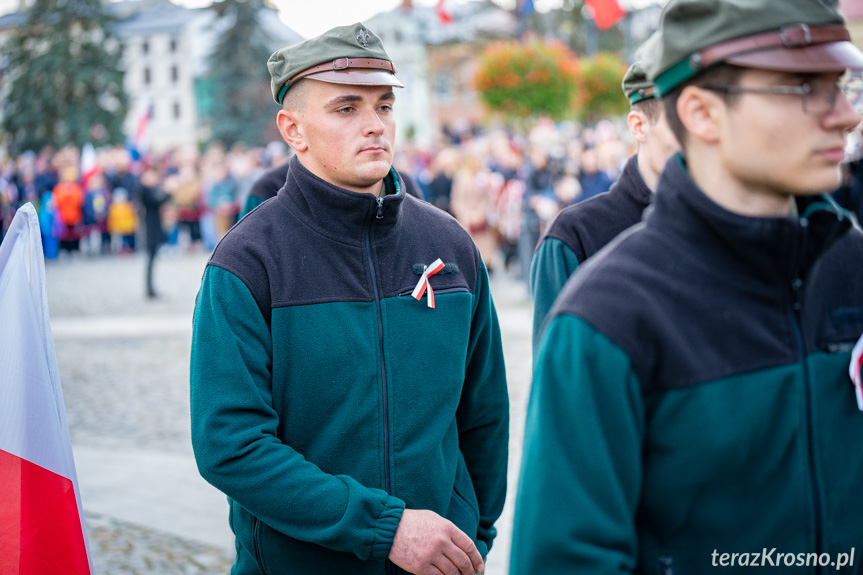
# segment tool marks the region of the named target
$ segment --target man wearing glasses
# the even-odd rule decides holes
[[[646,221],[620,236],[608,250],[587,262],[563,288],[540,339],[526,426],[523,462],[515,515],[511,574],[604,573],[704,573],[715,567],[793,567],[802,574],[840,569],[860,574],[863,557],[863,394],[848,377],[853,348],[863,332],[863,235],[823,193],[837,188],[846,134],[860,121],[854,87],[843,82],[849,69],[863,69],[863,54],[852,45],[840,14],[820,0],[670,0],[662,13],[660,53],[648,69],[683,151],[668,161]]]

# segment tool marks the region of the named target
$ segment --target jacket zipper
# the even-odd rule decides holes
[[[388,384],[385,363],[383,326],[380,294],[377,282],[372,245],[372,229],[376,222],[372,221],[366,229],[366,244],[368,261],[373,287],[377,313],[379,342],[379,357],[381,365],[383,409],[384,457],[384,476],[385,490],[389,493],[391,489],[391,483],[389,466],[390,458],[388,411]],[[377,212],[374,220],[383,219],[383,198],[377,197]]]
[[[389,494],[391,490],[390,468],[389,470],[390,457],[388,410],[388,384],[385,364],[383,326],[380,294],[376,277],[372,244],[372,228],[376,222],[372,220],[366,231],[366,244],[368,261],[374,292],[378,324],[379,346],[379,357],[381,365],[383,418],[384,450],[384,477],[385,489]],[[383,197],[376,198],[377,206],[375,220],[383,219]],[[385,573],[389,575],[393,573],[393,566],[388,560],[385,564]]]
[[[792,321],[796,338],[804,380],[804,384],[806,408],[805,412],[806,420],[807,448],[809,463],[809,472],[813,504],[813,515],[815,535],[815,551],[820,556],[822,549],[821,505],[817,475],[815,467],[815,457],[813,423],[813,396],[812,383],[807,364],[807,354],[803,330],[802,311],[802,295],[803,281],[801,277],[799,259],[805,256],[808,237],[808,219],[801,217],[800,222],[802,235],[798,263],[795,267],[794,276],[791,283],[792,299]],[[822,573],[821,567],[817,565],[815,573]]]
[[[260,548],[259,532],[260,524],[260,520],[256,517],[254,517],[253,528],[253,537],[254,549],[257,563],[261,573],[264,575],[266,575],[266,572],[263,566],[263,560]]]

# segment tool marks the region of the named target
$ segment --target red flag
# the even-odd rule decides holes
[[[613,26],[628,13],[620,7],[617,0],[585,0],[585,6],[599,29],[604,30]]]
[[[86,531],[82,511],[48,314],[44,264],[38,219],[32,204],[25,204],[15,215],[7,235],[0,246],[0,487],[0,573],[28,575],[89,575],[91,571],[87,549]]]
[[[452,22],[453,18],[451,14],[446,10],[445,4],[445,0],[438,0],[435,10],[438,17],[443,24],[448,24]]]

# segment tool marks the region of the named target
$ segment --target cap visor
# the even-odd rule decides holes
[[[381,70],[365,70],[351,69],[343,71],[326,71],[306,76],[306,78],[317,80],[330,83],[356,85],[387,86],[404,87],[402,83],[390,72]]]
[[[727,59],[727,63],[744,67],[787,72],[804,72],[808,73],[829,72],[841,72],[847,69],[863,69],[863,52],[849,41],[840,41],[795,48],[777,48],[733,56]]]

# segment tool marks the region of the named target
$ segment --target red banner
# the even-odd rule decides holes
[[[613,26],[628,13],[620,7],[617,0],[585,0],[585,6],[599,29],[604,30]]]

